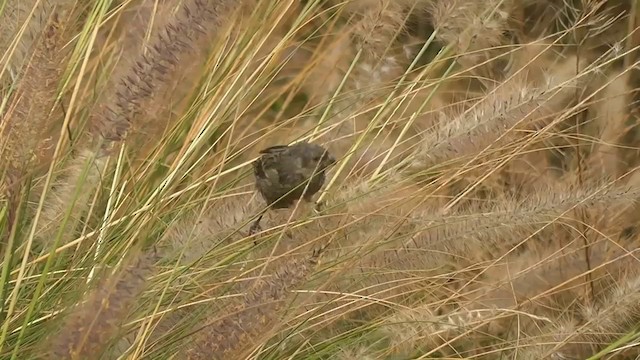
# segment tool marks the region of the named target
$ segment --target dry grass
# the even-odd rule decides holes
[[[638,123],[640,12],[637,1],[497,0],[410,0],[286,1],[244,0],[68,1],[32,0],[0,3],[0,280],[0,358],[105,359],[634,359],[640,356],[640,228],[640,153]],[[305,139],[321,143],[339,158],[317,200],[325,205],[320,209],[306,203],[266,213],[262,232],[248,236],[249,225],[266,205],[254,192],[249,164],[261,148]]]

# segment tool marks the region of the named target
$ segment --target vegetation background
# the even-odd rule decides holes
[[[638,88],[640,84],[640,10],[635,0],[146,0],[3,0],[0,5],[0,359],[635,359],[640,356],[639,167]],[[294,208],[268,212],[257,235],[247,236],[249,225],[265,204],[254,192],[250,163],[262,148],[304,139],[325,145],[339,160],[320,195],[322,209],[300,202]]]

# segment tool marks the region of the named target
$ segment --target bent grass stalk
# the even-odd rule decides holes
[[[108,263],[122,269],[126,253],[134,260],[151,244],[161,250],[163,267],[122,313],[105,312],[109,326],[122,319],[122,334],[84,333],[86,339],[110,340],[116,346],[97,356],[138,359],[176,357],[197,338],[221,339],[210,348],[259,359],[349,358],[509,357],[542,354],[562,356],[574,346],[585,353],[577,358],[599,359],[630,353],[639,329],[632,322],[612,322],[622,311],[603,310],[583,301],[585,272],[599,285],[624,284],[638,263],[626,261],[637,254],[637,190],[626,191],[637,186],[636,105],[631,95],[603,107],[617,115],[620,135],[607,138],[585,125],[579,133],[567,118],[583,110],[592,124],[606,124],[598,97],[614,79],[623,93],[637,87],[634,75],[625,85],[619,77],[637,67],[635,35],[637,5],[620,7],[557,3],[553,11],[541,9],[536,1],[527,2],[519,16],[505,0],[491,0],[488,6],[469,0],[437,3],[478,10],[458,17],[459,9],[429,7],[403,0],[387,4],[359,1],[267,2],[244,3],[234,27],[216,30],[188,62],[193,69],[180,68],[152,84],[159,95],[145,98],[152,105],[142,109],[163,123],[149,131],[131,118],[134,130],[112,156],[99,159],[110,180],[98,185],[89,209],[81,208],[82,189],[67,190],[68,203],[47,203],[57,189],[56,174],[76,150],[87,150],[86,138],[58,139],[52,163],[21,184],[17,210],[0,195],[0,231],[8,232],[4,245],[20,251],[4,253],[0,281],[5,321],[0,332],[0,353],[7,358],[39,356],[37,345],[73,312],[71,306],[88,303],[82,291]],[[83,25],[68,43],[70,59],[57,84],[56,102],[68,112],[53,121],[79,134],[97,99],[114,94],[101,69],[131,66],[114,62],[116,58],[139,60],[138,50],[117,41],[146,44],[174,18],[178,3],[90,0]],[[284,210],[275,214],[264,244],[254,248],[242,233],[252,215],[251,179],[246,178],[257,145],[298,135],[311,141],[336,134],[340,162],[318,201],[332,197],[331,207],[319,213]],[[495,89],[521,81],[523,90],[549,87],[551,110],[540,112],[526,96],[512,101],[527,108],[514,116],[538,121],[532,130],[512,123],[489,134],[447,123],[471,120],[515,107]],[[576,172],[571,141],[577,137],[594,148],[603,143],[620,163],[612,175],[596,160],[584,164],[596,186],[572,182]],[[10,78],[8,59],[21,56],[21,36],[28,40],[29,26],[12,24],[16,37],[2,57],[0,88],[3,110],[10,106],[21,76]],[[318,245],[323,245],[322,266],[282,286],[264,286],[256,293],[242,294],[255,281],[289,280],[279,270],[294,267]],[[571,71],[571,32],[587,25],[595,31],[579,55],[587,63],[577,74]],[[60,208],[50,243],[42,254],[32,255],[50,210]],[[577,234],[587,237],[603,258],[586,267]],[[601,313],[606,329],[574,316],[582,306]],[[456,147],[443,155],[421,151],[421,138]],[[405,321],[398,312],[418,313],[406,319],[428,325],[399,326],[394,337],[387,330],[389,321]],[[78,184],[92,182],[91,158],[77,167]],[[433,126],[433,113],[457,113],[438,122],[440,133],[412,134]],[[377,72],[367,58],[384,50],[384,72]],[[567,100],[564,95],[575,82],[585,91],[579,101]],[[446,158],[412,172],[421,155]],[[467,49],[465,28],[486,28]],[[559,277],[548,283],[526,280],[549,271]],[[116,21],[126,12],[144,17],[145,23]],[[575,255],[568,277],[563,273],[565,252]],[[192,5],[217,8],[217,0],[190,0]],[[226,328],[203,327],[215,319],[228,319]],[[521,22],[515,30],[504,24],[509,15]],[[136,135],[152,144],[137,150]],[[219,303],[239,303],[243,314]],[[588,214],[578,219],[571,209],[578,207]],[[0,6],[12,13],[12,3],[0,1]],[[563,315],[578,324],[564,327]],[[495,332],[492,325],[516,324]],[[34,8],[24,8],[18,15],[34,14]],[[313,87],[320,80],[330,83],[326,88]],[[622,27],[608,19],[629,20]],[[537,181],[554,185],[538,190]],[[449,23],[434,18],[453,15]],[[355,131],[339,128],[353,122]],[[193,356],[211,358],[205,350]],[[265,329],[265,318],[276,323]]]

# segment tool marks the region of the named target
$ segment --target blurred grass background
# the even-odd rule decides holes
[[[634,0],[314,0],[59,0],[5,0],[0,3],[0,245],[1,359],[635,359],[640,355],[639,174],[638,109],[639,61],[638,2]],[[249,225],[266,205],[254,190],[250,164],[262,148],[301,140],[323,144],[339,159],[318,199],[321,211],[306,203],[265,214],[262,233],[248,236]]]

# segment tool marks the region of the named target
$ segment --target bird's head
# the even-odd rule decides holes
[[[318,170],[323,171],[330,167],[336,163],[336,159],[330,154],[328,150],[323,147],[319,145],[307,143],[304,147],[303,154],[305,162],[308,167],[312,167]]]

